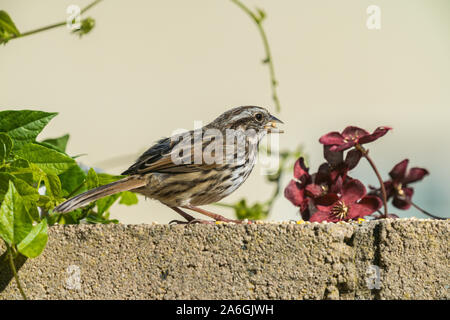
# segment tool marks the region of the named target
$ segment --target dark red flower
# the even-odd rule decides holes
[[[365,130],[354,126],[346,127],[342,133],[336,132],[331,132],[322,136],[318,141],[326,146],[331,146],[329,151],[343,151],[353,147],[358,144],[360,145],[368,143],[374,141],[383,136],[393,128],[387,127],[379,127],[371,134]]]
[[[328,191],[328,187],[321,183],[324,181],[328,181],[330,179],[325,175],[329,174],[329,171],[325,171],[319,167],[319,172],[312,175],[309,174],[309,168],[305,165],[303,156],[296,161],[294,168],[294,179],[292,179],[284,191],[285,197],[292,202],[291,203],[300,208],[300,212],[304,220],[308,220],[310,216],[310,205],[313,198],[323,195]]]
[[[333,222],[352,220],[355,220],[370,215],[383,206],[381,200],[375,196],[367,196],[365,187],[359,180],[353,179],[344,184],[340,193],[330,193],[321,197],[316,198],[314,201],[317,210],[311,217],[309,221],[314,222],[320,222],[324,221]]]
[[[348,151],[344,161],[344,151],[331,151],[331,146],[324,145],[324,156],[328,163],[330,168],[330,173],[329,173],[331,180],[332,185],[340,177],[345,181],[348,172],[357,166],[362,156],[361,151],[355,149]]]
[[[300,208],[300,212],[304,220],[309,219],[309,204],[310,198],[306,194],[306,188],[312,181],[311,177],[309,174],[309,168],[307,168],[304,162],[304,158],[300,157],[294,165],[294,179],[292,179],[284,191],[285,197],[292,202],[292,204]]]
[[[409,161],[407,158],[396,165],[394,167],[389,174],[391,178],[390,180],[384,182],[385,187],[387,195],[387,200],[393,197],[393,205],[397,208],[404,210],[410,209],[412,197],[414,193],[414,189],[407,185],[421,180],[430,173],[425,169],[416,167],[412,168],[407,172],[407,168]],[[381,193],[379,189],[375,189],[373,193],[381,197]]]
[[[306,208],[308,204],[307,198],[305,194],[305,186],[293,179],[292,179],[286,188],[285,187],[284,193],[285,197],[294,205],[300,207],[301,210],[307,209]]]

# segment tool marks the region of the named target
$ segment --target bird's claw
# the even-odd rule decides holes
[[[168,223],[169,225],[174,224],[187,224],[190,222],[188,221],[184,221],[173,219],[175,220],[172,220]]]
[[[171,224],[181,224],[186,225],[197,224],[213,224],[217,223],[214,221],[206,220],[196,219],[192,219],[194,220],[186,221],[176,220],[172,220],[169,222],[169,226]]]

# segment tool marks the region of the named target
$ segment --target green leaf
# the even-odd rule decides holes
[[[17,246],[18,251],[25,256],[29,258],[34,258],[40,255],[44,249],[47,243],[48,239],[48,232],[47,234],[48,229],[46,220],[44,219],[38,224],[32,227],[31,231],[28,234]]]
[[[16,189],[12,181],[9,181],[9,187],[0,208],[0,236],[4,241],[10,245],[15,245],[21,242],[25,238],[32,228],[32,220],[26,209],[22,198]]]
[[[86,186],[88,190],[95,188],[99,186],[99,180],[97,174],[93,168],[89,168],[91,169],[89,170],[86,178]]]
[[[125,177],[126,176],[116,175],[112,175],[104,173],[99,173],[97,174],[99,181],[99,185],[105,185],[119,180]]]
[[[39,198],[39,195],[35,188],[31,186],[26,182],[8,173],[0,173],[0,201],[3,201],[6,194],[7,194],[9,187],[9,182],[13,182],[16,189],[23,199],[27,205],[27,206],[34,202],[37,202]]]
[[[14,203],[15,197],[14,190],[9,189],[5,196],[5,198],[0,207],[0,236],[8,245],[13,245],[14,241],[14,211],[15,201]],[[8,181],[8,186],[10,183]]]
[[[20,34],[19,30],[17,28],[12,20],[6,11],[2,10],[0,10],[0,44],[5,43],[14,36],[19,36]]]
[[[29,162],[27,160],[18,158],[11,162],[9,164],[11,168],[19,168],[17,169],[29,168],[30,166]]]
[[[33,172],[32,168],[30,168],[30,164],[27,160],[19,158],[9,163],[5,170],[5,172],[7,172],[22,180],[26,181],[28,184],[33,185],[34,181]]]
[[[61,183],[58,176],[51,174],[46,174],[44,177],[44,181],[46,188],[46,194],[52,198],[55,199],[60,199],[62,196],[62,192]]]
[[[7,133],[14,143],[13,150],[17,150],[21,148],[25,145],[31,142],[34,142],[37,136],[42,130],[57,113],[50,113],[39,111],[23,110],[21,111],[4,111],[0,112],[0,132]]]
[[[88,215],[86,218],[86,222],[93,224],[107,224],[114,223],[112,224],[117,224],[120,222],[116,219],[111,219],[111,220],[102,216],[94,215]]]
[[[242,199],[234,205],[233,206],[236,215],[238,219],[244,219],[257,220],[266,218],[268,214],[268,209],[264,205],[257,202],[252,207],[248,206],[245,199]]]
[[[8,158],[12,148],[13,144],[13,143],[10,137],[7,135],[3,133],[0,133],[0,165],[3,165]]]
[[[69,133],[58,138],[47,139],[41,142],[42,145],[52,148],[54,148],[58,151],[65,153],[66,151],[67,144],[69,139]]]
[[[44,195],[40,195],[38,201],[36,202],[37,206],[41,207],[45,207],[45,208],[49,207],[48,203],[51,202],[51,198],[48,196]]]
[[[39,200],[40,196],[37,190],[24,181],[18,178],[14,178],[13,182],[18,192],[22,198],[26,208],[35,222],[39,219],[39,213],[36,206],[38,200]]]
[[[0,29],[6,30],[12,34],[16,36],[20,35],[20,33],[19,31],[12,20],[7,12],[3,10],[0,10]]]
[[[63,192],[63,197],[73,193],[84,181],[86,177],[86,173],[77,165],[73,166],[63,173],[59,175]],[[77,194],[86,191],[85,185],[78,190]]]
[[[37,203],[33,203],[33,205],[27,207],[28,212],[33,221],[40,221],[40,213],[37,206]]]
[[[256,9],[257,12],[259,16],[258,18],[257,16],[259,23],[263,21],[266,17],[266,14],[264,10],[257,8]]]
[[[55,175],[51,174],[46,174],[43,178],[44,183],[46,188],[46,199],[42,195],[39,199],[39,202],[44,210],[48,211],[52,209],[57,205],[65,200],[62,195],[62,191],[61,184],[59,177]]]
[[[89,17],[87,18],[86,18],[81,21],[81,25],[80,28],[73,31],[71,32],[76,33],[81,37],[86,34],[87,34],[93,29],[95,25],[95,21],[93,18]]]
[[[5,196],[8,191],[9,187],[9,183],[10,181],[14,181],[14,176],[8,173],[1,172],[0,175],[0,202],[3,201]]]
[[[110,196],[102,198],[96,201],[97,206],[98,210],[97,214],[100,215],[101,215],[109,209],[119,197],[121,195],[119,194],[115,194]]]
[[[85,215],[82,209],[78,209],[76,210],[63,215],[62,216],[59,222],[59,224],[80,224],[80,220],[82,220],[83,219]]]
[[[126,191],[121,193],[121,198],[119,203],[121,204],[128,205],[126,206],[134,205],[138,203],[138,199],[136,194],[132,192]]]
[[[50,214],[51,215],[47,217],[47,221],[49,225],[53,225],[57,223],[61,225],[68,224],[80,224],[80,222],[83,218],[85,215],[82,209],[78,209],[65,214],[58,213],[54,213]]]
[[[59,152],[34,143],[31,143],[26,145],[16,153],[18,156],[31,162],[46,173],[51,174],[58,175],[64,172],[77,163],[71,158],[64,154]]]

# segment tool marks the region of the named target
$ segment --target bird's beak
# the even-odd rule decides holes
[[[268,133],[284,133],[284,131],[277,128],[277,123],[279,123],[283,124],[283,122],[274,116],[272,114],[271,116],[268,123],[266,124],[264,128],[266,129]]]

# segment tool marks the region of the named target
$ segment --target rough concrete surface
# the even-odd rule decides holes
[[[31,299],[449,299],[449,221],[407,219],[389,220],[361,223],[262,224],[240,225],[231,224],[209,225],[101,225],[56,226],[49,229],[49,243],[42,255],[34,259],[17,258],[16,263],[25,292]],[[0,257],[0,299],[21,299],[20,295],[4,257]]]

